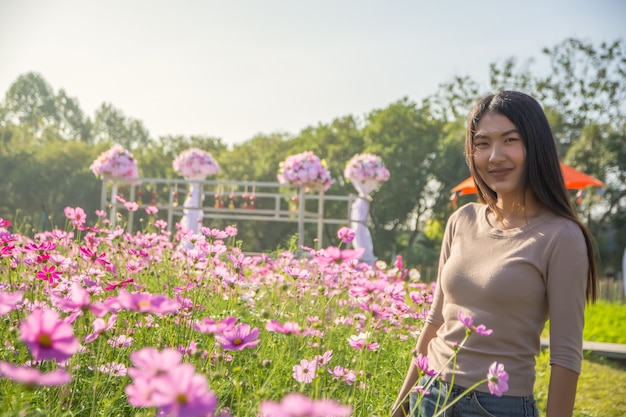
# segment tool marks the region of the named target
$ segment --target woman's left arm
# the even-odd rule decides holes
[[[583,357],[583,335],[587,273],[589,266],[584,237],[577,225],[569,224],[564,226],[554,238],[548,269],[547,284],[547,292],[550,327],[550,354],[551,374],[548,394],[547,417],[572,417],[576,394],[577,383]]]
[[[552,365],[551,372],[548,395],[547,408],[547,417],[571,417],[573,413],[578,376],[576,372],[558,365]]]

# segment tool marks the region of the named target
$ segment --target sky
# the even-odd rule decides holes
[[[487,81],[489,64],[514,57],[521,63],[530,59],[541,60],[543,47],[553,47],[572,37],[597,44],[626,39],[626,0],[538,0],[515,1],[426,0],[109,0],[103,1],[67,0],[0,0],[0,93],[3,97],[17,77],[31,71],[40,74],[57,93],[61,89],[76,100],[87,116],[93,117],[101,103],[110,103],[127,117],[141,120],[153,138],[166,135],[201,135],[221,138],[228,145],[243,143],[258,134],[284,133],[295,135],[307,127],[329,123],[336,118],[350,115],[361,117],[405,97],[417,102],[437,92],[440,85],[458,76],[467,76],[479,82]]]

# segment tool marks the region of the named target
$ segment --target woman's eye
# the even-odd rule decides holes
[[[519,140],[519,138],[513,137],[509,138],[508,139],[507,137],[506,142],[514,142]]]
[[[478,141],[480,142],[475,142],[474,145],[475,148],[480,148],[478,149],[485,148],[487,145],[488,147],[488,142],[482,141]]]

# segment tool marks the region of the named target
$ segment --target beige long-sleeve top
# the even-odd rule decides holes
[[[548,318],[550,322],[550,362],[580,373],[582,357],[582,333],[584,322],[585,296],[588,261],[584,236],[577,224],[545,210],[522,227],[508,230],[500,230],[489,223],[487,216],[488,206],[471,202],[457,210],[448,221],[442,246],[437,287],[427,322],[441,326],[436,337],[431,340],[428,348],[429,366],[438,371],[443,370],[453,354],[455,344],[461,342],[465,335],[465,327],[458,319],[458,311],[473,318],[474,325],[483,324],[494,332],[488,336],[472,334],[458,354],[455,371],[449,363],[443,377],[449,382],[454,371],[454,383],[466,387],[486,378],[489,365],[495,361],[502,363],[509,376],[509,389],[506,395],[527,396],[532,394],[535,377],[535,356],[540,352],[540,335]],[[476,389],[489,392],[486,382]]]

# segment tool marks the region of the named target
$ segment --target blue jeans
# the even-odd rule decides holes
[[[477,391],[472,391],[464,393],[467,389],[456,385],[451,385],[444,381],[436,380],[428,387],[430,392],[422,397],[420,404],[416,404],[419,396],[415,393],[410,394],[410,408],[412,412],[411,417],[431,417],[444,408],[444,402],[450,392],[449,404],[456,398],[462,395],[461,399],[439,416],[446,417],[539,417],[538,410],[533,396],[524,397],[506,396],[498,397],[489,393]],[[423,377],[420,381],[419,386],[425,386],[430,377]]]

